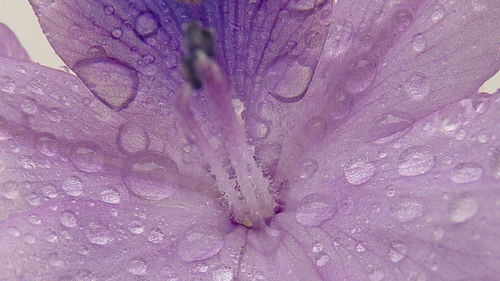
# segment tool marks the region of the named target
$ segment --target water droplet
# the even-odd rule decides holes
[[[39,152],[43,155],[50,157],[51,157],[55,156],[59,154],[59,147],[58,142],[56,138],[53,134],[47,133],[41,133],[36,136],[36,141],[35,146],[38,152]]]
[[[8,76],[0,76],[0,91],[2,91],[10,94],[13,93],[16,88],[16,85],[15,80]]]
[[[385,192],[388,197],[394,197],[396,193],[396,190],[394,186],[392,185],[390,185],[386,187]]]
[[[67,194],[71,196],[79,196],[83,194],[83,182],[79,177],[75,176],[70,176],[63,182],[62,187],[63,191]]]
[[[304,132],[308,137],[313,138],[317,137],[324,133],[325,132],[327,127],[327,123],[323,118],[316,116],[308,120],[306,124],[305,125],[305,132]]]
[[[316,193],[307,196],[303,198],[296,212],[295,218],[297,222],[303,225],[308,226],[318,226],[327,220],[333,217],[333,216],[337,211],[337,205],[334,199],[329,196],[322,194]]]
[[[115,238],[111,235],[110,231],[103,225],[96,223],[91,223],[90,222],[87,228],[85,228],[85,232],[86,236],[91,243],[98,245],[105,245],[112,242]]]
[[[288,2],[288,7],[291,9],[301,11],[305,11],[314,9],[314,8],[319,6],[325,2],[325,0],[292,0]]]
[[[216,232],[217,231],[210,226],[200,226],[195,229],[191,230],[185,237],[184,239],[180,241],[178,245],[177,252],[179,256],[182,260],[186,262],[190,262],[204,260],[213,256],[217,254],[222,248],[224,244],[224,240],[222,236]]]
[[[404,80],[404,88],[406,92],[412,99],[417,100],[421,100],[427,96],[429,92],[430,86],[430,82],[427,76],[420,72],[414,72],[409,77]]]
[[[121,196],[117,188],[116,188],[112,186],[105,186],[100,192],[100,200],[103,202],[111,204],[119,204],[121,200]]]
[[[349,115],[351,111],[352,107],[352,102],[353,100],[351,95],[341,89],[340,91],[336,91],[330,94],[329,95],[326,104],[326,108],[328,111],[328,116],[338,120],[343,119]]]
[[[104,155],[102,150],[96,143],[90,142],[81,142],[74,145],[70,153],[70,159],[73,164],[81,171],[91,173],[96,172],[102,169],[104,164]]]
[[[171,196],[178,187],[178,186],[173,180],[177,175],[177,165],[170,158],[151,152],[145,151],[147,152],[131,155],[131,156],[126,163],[123,172],[123,178],[126,185],[134,194],[145,199],[152,200],[162,200]]]
[[[357,93],[361,92],[370,86],[373,82],[376,76],[377,70],[377,57],[373,54],[368,53],[359,57],[352,62],[346,81],[345,89],[352,93]]]
[[[374,165],[366,159],[356,158],[351,160],[345,165],[344,170],[344,175],[349,183],[355,185],[359,185],[367,182],[374,176],[376,169]]]
[[[396,111],[391,112],[387,113],[381,115],[374,120],[374,125],[369,131],[369,140],[375,143],[380,144],[389,142],[399,138],[405,134],[411,127],[413,120],[409,114],[402,112]]]
[[[24,239],[23,239],[26,243],[31,245],[35,243],[36,243],[36,237],[29,233],[27,234],[25,234]]]
[[[39,206],[41,203],[41,198],[40,194],[34,192],[32,192],[28,194],[27,193],[26,200],[30,206]]]
[[[269,94],[277,100],[286,103],[292,103],[300,101],[305,96],[312,78],[313,71],[310,67],[302,65],[295,60],[291,60],[286,58],[278,61],[266,70],[264,77],[264,88]]]
[[[268,125],[263,121],[259,120],[255,118],[250,118],[248,122],[247,123],[247,131],[250,138],[257,139],[265,139],[269,134],[270,130]]]
[[[420,33],[418,33],[413,36],[411,43],[412,46],[414,51],[419,52],[424,50],[426,46],[427,42],[427,40],[424,34]]]
[[[31,99],[26,99],[21,102],[20,107],[23,112],[27,114],[33,115],[34,114],[38,111],[38,107],[35,101]]]
[[[422,146],[413,146],[403,151],[400,156],[398,160],[398,171],[400,175],[405,176],[415,176],[425,174],[433,168],[435,161],[433,155],[429,152],[427,148]]]
[[[42,192],[44,196],[50,199],[53,199],[57,197],[58,195],[57,188],[55,186],[51,185],[47,185],[42,187]]]
[[[125,63],[108,57],[99,57],[95,58],[85,59],[77,62],[73,68],[75,72],[92,92],[96,98],[112,109],[118,111],[123,109],[129,105],[135,98],[138,90],[139,79],[137,71]]]
[[[410,222],[420,217],[424,214],[424,208],[419,202],[413,201],[403,201],[396,203],[392,204],[390,210],[392,216],[402,222]]]
[[[77,226],[77,219],[75,214],[71,211],[65,211],[60,214],[59,219],[62,225],[69,228],[73,228]]]
[[[117,138],[117,142],[118,146],[123,152],[128,153],[134,153],[141,152],[145,150],[149,147],[150,141],[148,133],[142,128],[132,123],[125,123],[119,127],[119,132]]]
[[[395,263],[399,262],[408,254],[408,250],[409,250],[407,245],[400,242],[393,242],[390,247],[387,254],[388,254],[390,260]]]
[[[113,6],[107,5],[104,8],[104,10],[105,14],[110,15],[112,15],[114,13],[114,9]]]
[[[478,213],[479,209],[479,203],[476,198],[468,194],[464,194],[454,200],[449,204],[448,209],[450,216],[450,220],[455,223],[461,223],[466,221],[472,218]]]
[[[20,230],[16,227],[14,226],[10,226],[6,229],[6,233],[12,237],[18,238],[21,234]]]
[[[141,221],[137,220],[132,220],[128,225],[128,229],[131,233],[136,234],[141,234],[143,233],[145,229],[143,224]]]
[[[111,31],[111,36],[116,39],[118,39],[122,37],[123,33],[122,29],[120,28],[116,28]]]
[[[164,235],[161,229],[157,228],[151,228],[148,232],[147,237],[148,241],[154,244],[157,244],[162,242],[164,237]]]
[[[224,266],[223,266],[216,268],[213,272],[212,277],[212,281],[233,281],[234,275],[233,271],[230,267]]]
[[[376,270],[370,273],[369,272],[369,277],[370,281],[382,281],[384,279],[385,275],[385,273],[381,270]]]
[[[16,199],[19,196],[20,192],[20,188],[18,182],[14,181],[8,181],[4,183],[3,183],[1,187],[2,194],[4,198],[14,200],[12,199]]]
[[[326,265],[329,262],[330,258],[328,255],[324,254],[325,255],[321,255],[316,261],[316,265],[319,267],[322,267]]]
[[[57,233],[53,230],[47,230],[44,234],[44,240],[50,243],[53,243],[57,241],[58,237]]]
[[[444,6],[440,4],[436,4],[433,8],[432,10],[431,19],[435,23],[439,21],[443,18],[445,10]]]
[[[356,246],[356,251],[360,253],[364,252],[366,251],[366,247],[361,243],[358,243]]]
[[[136,258],[132,260],[131,260],[127,267],[127,271],[132,274],[135,275],[146,275],[147,269],[147,265],[146,261],[140,258]]]
[[[302,179],[307,179],[314,175],[318,168],[318,164],[316,160],[309,158],[307,158],[303,160],[299,166],[298,176]]]
[[[460,163],[456,166],[454,168],[450,177],[451,180],[456,183],[467,183],[479,180],[482,176],[483,172],[483,169],[477,164],[476,163],[464,162],[465,163]]]
[[[38,225],[42,224],[43,221],[42,221],[41,217],[40,217],[36,215],[32,214],[33,215],[29,215],[28,219],[29,223],[31,223],[33,225]]]
[[[150,12],[143,12],[136,18],[134,30],[141,38],[145,38],[153,35],[157,32],[160,27],[160,23],[156,16]]]

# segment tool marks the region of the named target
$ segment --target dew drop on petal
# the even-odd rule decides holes
[[[292,103],[300,101],[305,96],[312,78],[313,71],[310,67],[302,65],[295,60],[281,59],[269,67],[264,74],[264,87],[268,94],[269,94],[277,100],[286,103]]]
[[[316,259],[316,264],[318,267],[322,267],[324,266],[330,261],[330,257],[328,255],[324,254],[320,256],[320,257]]]
[[[359,57],[352,62],[349,73],[346,79],[345,89],[352,93],[357,93],[361,92],[367,88],[372,84],[375,79],[377,72],[377,60],[375,55],[369,53]]]
[[[103,202],[111,204],[119,204],[121,200],[121,196],[117,188],[116,188],[112,186],[105,186],[100,192],[100,200]]]
[[[42,187],[42,191],[43,195],[47,198],[52,199],[56,198],[58,196],[58,192],[56,187],[52,185],[49,184]]]
[[[6,230],[6,233],[10,236],[15,238],[20,237],[21,233],[19,229],[17,227],[13,226],[9,226]]]
[[[416,72],[411,74],[405,79],[403,83],[404,88],[406,92],[409,97],[415,100],[421,100],[426,97],[429,93],[430,86],[430,82],[427,76],[420,72]]]
[[[425,49],[427,42],[427,40],[424,34],[420,33],[416,34],[415,34],[412,39],[411,44],[414,51],[419,52],[423,51]]]
[[[136,234],[141,234],[144,232],[145,228],[142,222],[138,220],[131,220],[128,225],[128,229],[131,233]]]
[[[147,269],[147,264],[145,260],[140,258],[133,258],[129,263],[127,267],[127,271],[132,274],[135,275],[146,275]]]
[[[369,131],[369,140],[375,143],[380,144],[389,142],[399,138],[405,134],[411,127],[413,120],[410,115],[404,112],[395,111],[387,113],[381,115],[374,120],[374,125]]]
[[[359,185],[367,182],[375,175],[376,168],[374,164],[365,159],[359,158],[355,158],[346,163],[344,170],[344,175],[349,183],[355,185]]]
[[[394,186],[392,185],[388,185],[385,190],[385,194],[389,197],[394,197],[396,193],[396,190]]]
[[[415,176],[425,174],[433,168],[435,162],[434,157],[428,150],[426,147],[420,146],[412,146],[402,152],[398,160],[398,171],[400,175],[405,176]]]
[[[84,191],[83,185],[83,181],[77,176],[69,176],[62,184],[62,188],[65,193],[71,196],[79,196],[83,194],[83,189]]]
[[[106,227],[106,226],[96,223],[92,222],[85,228],[85,234],[89,241],[90,242],[97,245],[105,245],[112,242],[115,238]]]
[[[401,242],[393,242],[390,247],[387,254],[388,254],[390,260],[395,263],[399,262],[404,259],[408,253],[408,249],[409,250],[407,245]]]
[[[141,152],[147,149],[149,145],[150,141],[148,133],[140,127],[132,123],[125,123],[120,126],[117,138],[117,142],[118,146],[123,152],[128,153],[134,153]]]
[[[432,10],[431,19],[435,23],[440,21],[444,16],[445,10],[444,6],[440,4],[436,4],[433,8]]]
[[[466,183],[473,182],[478,180],[482,177],[483,171],[483,169],[478,164],[469,162],[463,162],[465,163],[460,163],[456,166],[453,169],[450,177],[451,181],[455,182],[456,183]]]
[[[183,261],[188,262],[198,261],[207,259],[217,254],[222,248],[224,244],[224,240],[222,236],[216,232],[216,230],[209,226],[201,226],[194,229],[190,230],[186,235],[183,240],[180,241],[177,248],[177,252],[179,256]]]
[[[41,153],[42,155],[50,157],[57,156],[59,153],[59,147],[58,142],[56,138],[53,134],[47,133],[41,133],[36,136],[35,148],[36,146],[37,151]]]
[[[20,187],[18,182],[14,181],[8,181],[4,183],[3,183],[0,188],[1,188],[2,196],[7,199],[11,199],[11,200],[15,199],[19,196],[20,192]]]
[[[40,217],[36,215],[33,214],[28,217],[28,219],[29,223],[33,225],[38,225],[42,224],[43,221],[42,221],[41,217]]]
[[[305,226],[318,226],[327,220],[333,217],[333,216],[337,211],[337,205],[335,200],[327,195],[315,193],[307,196],[301,200],[300,204],[296,212],[295,218],[297,222]]]
[[[107,57],[98,57],[78,61],[74,66],[73,69],[95,96],[98,99],[113,110],[120,110],[128,106],[136,97],[138,89],[139,79],[137,71],[130,66],[117,60]]]
[[[116,39],[117,39],[121,38],[123,33],[122,29],[118,28],[116,28],[111,31],[111,36]]]
[[[13,93],[16,88],[16,85],[15,80],[8,76],[0,76],[0,91],[2,91],[9,94]]]
[[[310,158],[306,158],[301,161],[298,168],[298,176],[302,179],[307,179],[311,177],[316,172],[318,168],[318,164],[316,160]]]
[[[289,8],[294,10],[303,11],[310,10],[324,3],[326,1],[324,0],[292,0],[288,2],[288,6]]]
[[[233,270],[229,267],[225,266],[221,266],[221,267],[216,268],[213,272],[211,281],[233,281],[234,275]]]
[[[424,214],[424,208],[421,203],[414,201],[404,201],[392,204],[390,209],[391,215],[398,220],[405,223],[410,222],[420,217]]]
[[[123,170],[122,175],[125,184],[130,191],[139,197],[150,200],[162,200],[171,196],[178,187],[178,185],[171,180],[177,175],[178,168],[174,161],[167,157],[153,152],[145,151],[145,152],[134,154],[129,157],[126,162]]]
[[[75,144],[71,150],[69,158],[76,168],[84,172],[92,173],[99,171],[103,168],[104,164],[104,155],[102,150],[96,143],[92,142],[80,142]]]
[[[480,205],[476,198],[468,194],[464,194],[449,203],[448,209],[451,221],[455,223],[461,223],[466,221],[472,218],[478,213]]]
[[[150,12],[144,12],[140,14],[139,14],[136,19],[134,29],[137,34],[143,38],[153,35],[157,32],[160,26],[160,23],[156,16]]]
[[[163,241],[164,235],[161,229],[156,227],[150,229],[147,234],[147,240],[152,243],[155,244],[161,243]]]
[[[65,211],[61,213],[59,217],[59,220],[63,226],[70,228],[73,228],[77,226],[77,219],[75,214],[71,211]]]
[[[107,5],[104,7],[104,11],[106,15],[112,15],[114,12],[114,7],[109,5]]]

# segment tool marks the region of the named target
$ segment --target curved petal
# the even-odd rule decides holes
[[[0,56],[5,56],[23,60],[29,61],[30,59],[28,54],[15,35],[10,29],[7,25],[0,23]]]
[[[305,165],[299,165],[295,178],[290,184],[285,211],[277,216],[275,228],[280,230],[297,244],[318,274],[317,281],[333,275],[358,280],[494,280],[498,276],[499,250],[497,246],[499,218],[500,178],[499,153],[500,111],[500,95],[476,95],[445,107],[417,121],[395,140],[382,143],[356,142],[353,146],[323,143],[306,156]]]

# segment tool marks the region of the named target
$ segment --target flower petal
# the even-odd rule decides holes
[[[0,56],[5,56],[14,58],[22,60],[26,60],[29,61],[30,59],[28,54],[21,44],[18,39],[12,31],[7,25],[0,23]]]
[[[500,94],[487,95],[475,95],[452,104],[415,122],[396,140],[380,143],[354,141],[353,145],[347,145],[348,140],[319,144],[307,154],[307,162],[315,161],[316,169],[304,178],[304,165],[297,164],[296,177],[290,184],[285,211],[277,215],[275,228],[280,230],[297,243],[303,254],[316,269],[318,276],[343,276],[356,280],[454,280],[477,279],[494,280],[499,273],[497,265],[500,260],[497,238],[500,209],[500,158],[499,149],[500,115]]]

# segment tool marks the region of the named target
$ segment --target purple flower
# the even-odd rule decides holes
[[[153,0],[30,0],[51,45],[78,77],[26,61],[28,57],[8,28],[2,27],[0,67],[0,280],[34,281],[145,280],[155,281],[344,280],[353,281],[498,280],[500,273],[500,127],[500,96],[475,93],[481,84],[498,71],[500,56],[500,4],[497,0],[437,1],[223,0],[189,1]]]

